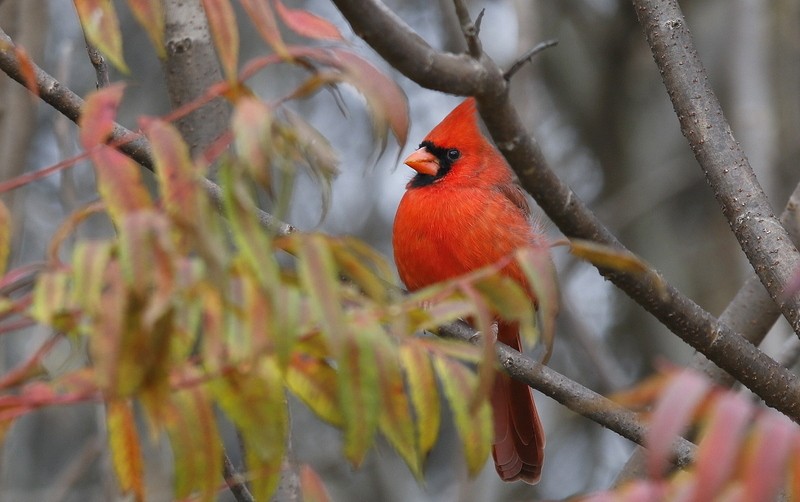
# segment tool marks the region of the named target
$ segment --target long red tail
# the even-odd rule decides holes
[[[492,453],[498,475],[505,481],[521,480],[532,485],[539,481],[544,458],[545,436],[530,389],[527,385],[518,382],[501,373],[497,375],[492,394],[492,402],[495,436],[492,447]],[[506,323],[500,322],[498,328],[498,340],[517,350],[521,350],[518,327],[516,323]]]

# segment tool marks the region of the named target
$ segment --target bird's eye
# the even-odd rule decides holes
[[[461,154],[459,150],[457,149],[449,149],[446,154],[449,161],[454,161],[460,158]]]

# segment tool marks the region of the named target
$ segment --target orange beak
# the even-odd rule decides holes
[[[410,155],[405,159],[404,163],[419,173],[434,176],[437,174],[440,166],[438,158],[431,153],[424,147],[422,147]]]

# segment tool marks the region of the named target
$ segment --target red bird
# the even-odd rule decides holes
[[[548,244],[540,228],[530,220],[530,209],[522,191],[504,157],[481,133],[477,122],[475,101],[471,97],[458,106],[429,133],[418,149],[404,163],[418,172],[407,185],[395,217],[393,235],[394,256],[400,277],[410,291],[416,290],[437,282],[456,277],[507,258],[521,246],[547,248]],[[522,480],[532,484],[539,481],[543,462],[545,441],[543,430],[529,387],[499,373],[491,397],[494,419],[494,437],[492,452],[497,472],[504,481]],[[498,340],[517,350],[521,350],[518,325],[498,320]],[[537,300],[528,287],[523,273],[514,260],[501,271],[527,288],[534,304]]]

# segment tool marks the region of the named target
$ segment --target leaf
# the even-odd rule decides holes
[[[438,440],[441,418],[440,402],[435,375],[428,353],[422,346],[412,339],[400,346],[399,356],[405,374],[409,396],[413,405],[415,418],[413,424],[415,428],[420,457],[420,465]]]
[[[362,241],[354,238],[344,237],[333,241],[331,248],[336,262],[341,272],[358,285],[369,298],[380,303],[385,303],[389,293],[385,279],[392,276],[387,263],[377,252]]]
[[[239,33],[234,11],[229,0],[203,0],[203,5],[220,62],[224,70],[228,82],[233,83],[237,82],[238,78],[237,70],[238,66],[239,44]]]
[[[444,394],[450,404],[458,434],[461,440],[468,469],[469,475],[476,475],[483,467],[489,454],[493,433],[491,410],[486,399],[474,412],[470,412],[470,403],[476,387],[477,381],[477,376],[462,364],[449,359],[435,355],[432,362],[442,384]]]
[[[281,37],[274,13],[271,8],[267,0],[241,0],[241,3],[249,17],[261,36],[282,59],[287,59],[290,57],[286,47]]]
[[[744,492],[742,500],[775,500],[782,481],[786,476],[785,467],[789,460],[793,444],[799,437],[796,424],[784,416],[773,412],[766,412],[759,417],[749,439],[750,446],[745,451],[743,475]]]
[[[421,465],[422,456],[420,452],[411,406],[400,367],[400,361],[397,347],[390,343],[385,337],[375,337],[376,359],[373,363],[380,367],[379,374],[381,403],[379,418],[379,426],[382,433],[406,463],[411,471],[420,480],[422,476]]]
[[[167,213],[174,220],[188,226],[194,226],[205,209],[201,206],[201,194],[198,171],[191,159],[188,147],[177,129],[172,125],[161,120],[151,120],[147,125],[146,132],[151,144],[156,176],[159,183],[162,203]]]
[[[93,313],[99,307],[102,292],[105,285],[105,271],[111,259],[114,245],[109,241],[85,240],[79,240],[75,245],[72,256],[73,284],[71,291],[72,304],[81,306],[86,312]]]
[[[100,194],[108,209],[112,220],[115,224],[119,224],[125,214],[146,209],[152,208],[152,202],[149,194],[142,180],[139,165],[128,157],[113,148],[101,145],[93,150],[90,155],[95,165],[95,173]]]
[[[37,79],[37,70],[36,66],[23,46],[14,45],[13,48],[14,55],[17,61],[21,75],[23,79],[25,87],[36,97],[39,98],[39,89]]]
[[[296,243],[298,252],[298,272],[305,291],[309,294],[311,303],[325,331],[332,338],[341,340],[347,331],[341,305],[338,276],[331,250],[325,237],[319,234],[292,235],[287,239]],[[334,346],[342,341],[335,341]]]
[[[265,360],[247,373],[234,370],[211,382],[211,390],[219,405],[240,432],[246,454],[246,463],[248,467],[248,476],[255,500],[269,500],[279,481],[281,466],[286,446],[286,437],[288,430],[288,416],[281,376],[277,366],[273,360]]]
[[[375,319],[363,311],[355,311],[348,321],[350,331],[339,334],[339,338],[332,341],[337,365],[339,400],[344,420],[344,454],[353,465],[359,466],[373,442],[379,419],[380,393],[380,384],[376,350],[376,334],[381,331]]]
[[[637,256],[628,251],[615,248],[591,241],[574,239],[570,241],[570,252],[574,255],[591,263],[597,267],[649,278],[651,282],[661,296],[667,295],[666,285],[660,275],[651,271],[650,267]]]
[[[122,48],[122,38],[118,20],[112,0],[73,0],[85,35],[88,41],[99,49],[119,71],[128,74],[129,70],[125,63]]]
[[[469,283],[460,288],[472,303],[474,311],[473,322],[477,321],[477,329],[484,335],[481,339],[482,356],[478,368],[478,385],[471,397],[469,404],[469,412],[473,413],[489,397],[493,387],[496,374],[495,365],[496,361],[495,340],[493,326],[493,316],[487,304]]]
[[[300,483],[302,491],[302,502],[331,502],[331,499],[319,475],[308,465],[303,465],[300,469]]]
[[[32,305],[30,311],[32,317],[41,323],[50,325],[59,330],[69,332],[75,327],[76,321],[73,311],[74,305],[71,301],[70,288],[70,276],[63,269],[41,273],[37,278],[33,294]]]
[[[82,109],[78,124],[80,128],[80,140],[83,147],[88,150],[105,143],[113,132],[118,108],[122,99],[125,87],[123,83],[116,83],[93,92],[88,97]]]
[[[127,0],[128,5],[139,24],[144,28],[153,44],[158,56],[163,59],[166,55],[164,38],[165,28],[165,18],[162,6],[162,0]]]
[[[243,162],[248,172],[263,188],[267,189],[271,188],[271,176],[270,169],[275,157],[282,154],[275,151],[271,141],[274,119],[272,109],[259,99],[252,97],[245,97],[237,101],[231,122],[231,127],[238,156]]]
[[[284,23],[293,31],[299,35],[314,39],[324,40],[345,41],[338,29],[330,22],[310,12],[300,9],[292,9],[285,7],[280,0],[274,0],[274,4],[277,12]]]
[[[112,462],[122,493],[131,493],[136,501],[143,501],[145,492],[143,460],[134,415],[129,403],[125,400],[111,400],[106,403],[107,426]]]
[[[13,221],[10,212],[4,202],[0,199],[0,276],[5,275],[11,248],[11,232]]]
[[[651,477],[658,478],[662,476],[669,461],[672,443],[676,436],[686,429],[697,407],[710,390],[710,382],[695,373],[688,371],[684,371],[677,374],[662,394],[654,410],[645,445],[651,451],[648,460],[648,472]]]
[[[286,383],[288,388],[315,413],[323,420],[337,427],[342,427],[345,422],[339,405],[338,388],[338,381],[336,372],[327,362],[322,359],[294,353],[286,374]]]
[[[725,393],[716,400],[706,420],[704,431],[695,460],[696,479],[693,496],[695,500],[712,500],[715,494],[721,493],[725,484],[734,473],[736,466],[736,459],[745,435],[747,426],[753,411],[752,406],[741,396],[730,393]]]
[[[552,353],[555,335],[555,323],[559,308],[559,295],[557,275],[548,249],[541,247],[523,248],[516,252],[515,257],[521,268],[537,300],[538,306],[538,313],[541,325],[541,335],[545,350],[542,362],[546,364]],[[523,335],[527,332],[523,330]]]
[[[169,438],[175,464],[175,499],[188,499],[195,491],[199,491],[200,500],[211,502],[215,500],[219,487],[219,478],[222,471],[222,442],[218,432],[213,408],[207,392],[202,387],[195,387],[174,393],[171,397],[171,416],[166,428]]]

